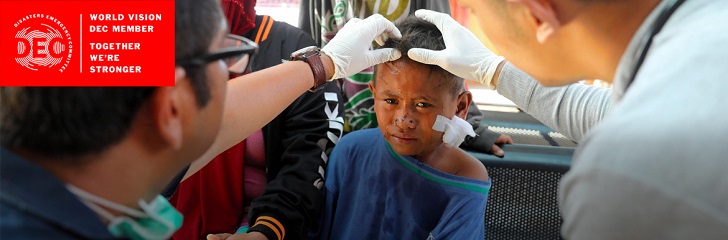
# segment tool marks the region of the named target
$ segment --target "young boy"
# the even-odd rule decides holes
[[[322,239],[484,239],[484,216],[488,192],[491,184],[485,167],[476,159],[458,148],[449,146],[443,142],[443,132],[434,130],[438,116],[465,118],[472,99],[471,93],[465,90],[463,80],[436,66],[418,63],[406,58],[405,54],[401,59],[379,65],[375,71],[374,81],[369,85],[375,100],[374,108],[380,128],[355,131],[341,139],[330,156],[325,183],[326,205],[320,234]],[[385,46],[399,49],[403,54],[412,48],[422,48],[441,50],[445,47],[441,34],[435,25],[413,17],[397,24],[404,37],[398,40],[389,40]]]

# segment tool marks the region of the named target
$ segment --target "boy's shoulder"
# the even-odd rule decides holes
[[[377,147],[385,145],[380,143],[383,139],[382,135],[378,128],[366,129],[354,131],[347,134],[340,138],[333,150],[333,154],[335,153],[340,156],[342,155],[359,158],[366,156],[370,156]]]
[[[378,141],[382,136],[381,131],[377,128],[367,129],[357,130],[349,133],[343,136],[337,144],[337,145],[350,146],[359,146],[362,144],[369,144]]]
[[[488,181],[489,178],[487,170],[480,160],[477,159],[463,150],[457,147],[446,147],[446,153],[449,157],[448,162],[456,166],[452,166],[456,169],[455,175],[472,179],[484,181]]]

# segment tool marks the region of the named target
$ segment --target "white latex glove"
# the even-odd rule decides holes
[[[388,37],[401,38],[401,34],[394,24],[379,14],[375,14],[363,20],[354,18],[350,20],[345,25],[327,45],[323,47],[322,52],[331,58],[335,66],[335,72],[332,79],[348,77],[376,64],[395,60],[401,57],[401,53],[397,50],[389,48],[370,50],[373,41],[378,37],[377,42]]]
[[[438,51],[418,48],[411,48],[408,53],[409,58],[416,61],[427,64],[437,65],[457,76],[470,80],[474,80],[486,85],[494,91],[495,86],[491,83],[498,65],[506,59],[496,55],[482,44],[471,32],[453,19],[450,15],[428,10],[416,10],[415,15],[420,18],[436,25],[442,33],[446,49]]]

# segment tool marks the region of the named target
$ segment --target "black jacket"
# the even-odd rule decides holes
[[[251,202],[248,219],[251,226],[249,231],[257,231],[263,233],[271,240],[279,239],[278,234],[285,239],[302,239],[308,229],[318,218],[324,206],[324,200],[321,192],[328,156],[343,132],[343,108],[340,88],[332,81],[316,92],[305,92],[262,129],[265,148],[266,170],[268,182],[263,194]],[[279,64],[288,59],[291,53],[302,48],[314,45],[313,39],[299,29],[282,22],[276,22],[267,16],[257,16],[256,27],[246,33],[245,37],[258,43],[260,49],[250,65],[253,72]],[[174,194],[179,183],[187,170],[186,169],[164,190],[163,195],[169,198]],[[259,219],[267,224],[255,224]],[[275,97],[276,92],[272,92],[270,97]]]
[[[262,224],[254,225],[260,217],[267,216],[275,219],[281,223],[286,239],[299,239],[303,237],[307,229],[317,219],[323,207],[324,200],[320,190],[323,185],[326,158],[343,132],[343,107],[339,87],[334,83],[329,83],[323,88],[314,93],[306,92],[263,128],[268,182],[263,195],[252,201],[248,218],[253,231],[263,232],[271,240],[278,239],[274,230]],[[259,53],[252,61],[252,71],[257,71],[281,63],[283,59],[287,60],[292,52],[305,47],[315,45],[313,39],[301,30],[283,22],[276,22],[266,16],[258,16],[256,20],[256,28],[250,31],[244,36],[259,43]],[[273,97],[276,93],[270,93]]]

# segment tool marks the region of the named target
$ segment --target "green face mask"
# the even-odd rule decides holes
[[[128,238],[136,240],[149,239],[168,239],[182,224],[183,216],[163,197],[159,194],[150,204],[139,199],[139,207],[141,210],[135,209],[103,199],[71,185],[66,185],[70,191],[83,200],[83,202],[98,214],[105,218],[110,222],[108,228],[111,234],[117,237]],[[114,216],[106,210],[100,207],[99,205],[119,211],[125,214],[121,216]]]

